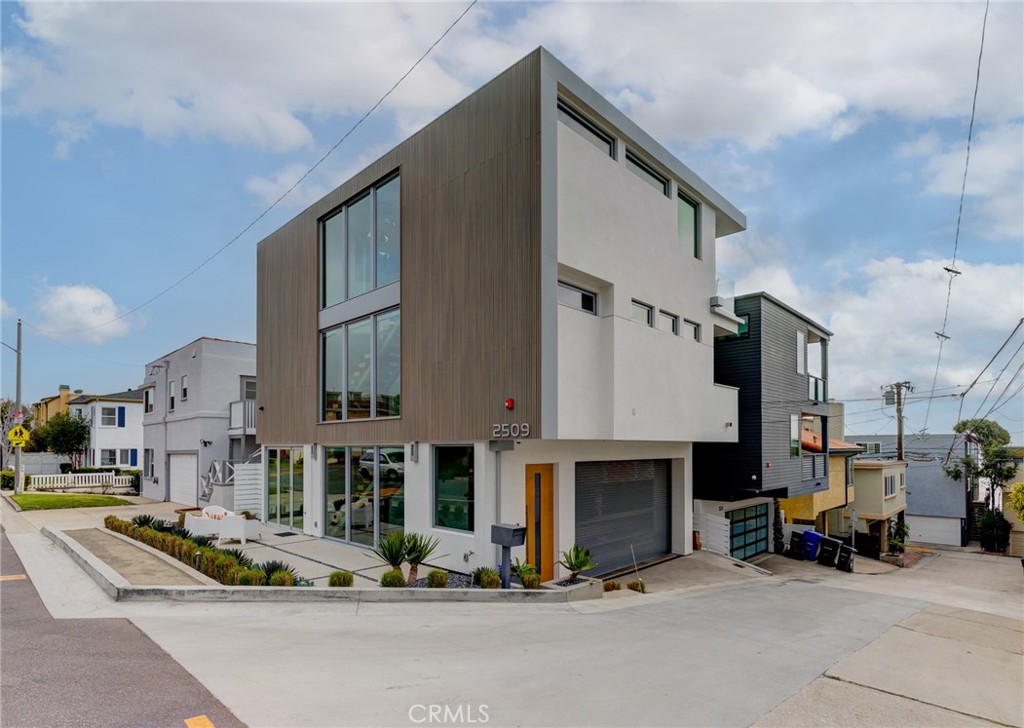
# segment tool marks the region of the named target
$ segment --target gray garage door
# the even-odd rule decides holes
[[[194,454],[170,454],[170,501],[190,506],[198,506],[198,457]]]
[[[599,565],[595,573],[603,573],[633,564],[632,547],[638,562],[668,553],[671,544],[669,501],[669,462],[665,460],[579,462],[576,467],[576,542],[590,549],[594,559]]]

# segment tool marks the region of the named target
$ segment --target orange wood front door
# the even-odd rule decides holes
[[[554,579],[554,536],[553,509],[554,497],[553,464],[526,465],[525,490],[527,534],[526,548],[527,561],[537,567],[543,582]],[[540,553],[537,555],[535,519],[536,484],[538,474],[540,485]]]

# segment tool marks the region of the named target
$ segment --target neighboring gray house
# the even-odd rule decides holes
[[[246,461],[255,450],[256,348],[254,344],[203,337],[148,363],[143,386],[143,435],[144,444],[142,496],[193,506],[210,503],[233,508],[233,463]]]
[[[906,434],[904,438],[904,458],[907,462],[906,483],[906,496],[907,506],[905,519],[910,529],[909,540],[913,542],[965,546],[968,540],[968,506],[970,494],[965,483],[948,478],[942,469],[949,456],[950,461],[977,455],[977,444],[965,442],[961,435],[947,434]],[[858,457],[874,460],[896,458],[897,444],[895,435],[846,435],[845,440],[865,446],[865,452]]]
[[[735,297],[734,312],[742,321],[738,333],[716,336],[714,344],[714,383],[728,385],[739,388],[738,423],[726,423],[726,427],[738,426],[738,443],[695,443],[694,448],[694,492],[702,513],[723,517],[729,521],[731,556],[746,559],[771,549],[772,498],[791,498],[829,490],[829,457],[827,443],[817,453],[802,449],[802,430],[815,432],[824,444],[829,442],[827,391],[827,345],[832,332],[765,292]]]

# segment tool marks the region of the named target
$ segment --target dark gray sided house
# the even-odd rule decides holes
[[[734,313],[743,320],[737,333],[716,336],[714,343],[714,379],[717,384],[738,387],[738,421],[731,424],[738,428],[738,442],[698,443],[694,444],[694,480],[695,510],[712,518],[727,518],[729,531],[728,554],[744,560],[771,549],[773,510],[771,506],[773,498],[792,498],[829,489],[829,457],[827,443],[819,453],[802,448],[802,430],[818,433],[823,443],[829,442],[827,391],[829,330],[767,293],[761,292],[735,297]]]

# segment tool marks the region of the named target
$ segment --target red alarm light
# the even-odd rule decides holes
[[[505,408],[508,410],[513,410],[515,405],[514,398],[507,398],[504,403]]]

